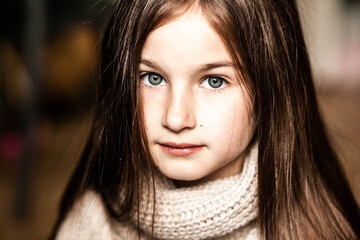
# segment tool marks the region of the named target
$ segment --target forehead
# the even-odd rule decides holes
[[[151,32],[146,40],[142,50],[142,57],[151,58],[175,58],[180,62],[185,59],[192,62],[224,61],[230,61],[231,58],[226,47],[218,33],[212,28],[204,14],[199,10],[191,10],[176,18],[169,20]]]

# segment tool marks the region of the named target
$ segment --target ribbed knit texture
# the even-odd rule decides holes
[[[156,183],[156,198],[154,230],[153,232],[155,239],[191,239],[246,240],[257,239],[256,217],[257,207],[257,145],[250,152],[246,158],[243,169],[241,174],[234,176],[209,182],[193,187],[177,188],[169,181],[164,179]],[[107,212],[100,196],[92,191],[88,191],[82,198],[77,201],[61,226],[56,239],[60,240],[111,239],[139,239],[135,226],[136,220],[132,223],[120,223],[114,220]],[[141,235],[140,240],[150,239],[152,222],[152,204],[150,195],[150,205],[144,205],[139,211]]]

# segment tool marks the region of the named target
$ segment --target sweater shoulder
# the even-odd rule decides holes
[[[76,201],[64,220],[59,229],[55,240],[67,240],[98,239],[136,239],[137,237],[136,231],[128,224],[118,222],[109,215],[100,195],[94,191],[88,190]]]

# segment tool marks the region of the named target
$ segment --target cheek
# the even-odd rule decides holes
[[[248,100],[241,94],[236,91],[235,93],[226,95],[218,98],[214,101],[204,101],[200,107],[199,106],[200,112],[201,124],[208,127],[210,131],[213,131],[220,135],[233,133],[237,135],[248,127],[252,125],[252,120],[251,113],[249,113],[249,109],[251,109],[247,106]]]
[[[240,150],[246,147],[252,136],[253,132],[253,122],[252,114],[248,112],[250,108],[247,106],[248,100],[236,91],[234,94],[229,95],[223,99],[217,99],[219,100],[203,107],[202,117],[203,121],[201,123],[208,134],[208,139],[216,139],[213,144],[217,147],[218,151],[228,152]]]
[[[142,105],[144,109],[149,109],[149,111],[151,111],[150,109],[157,109],[164,108],[164,103],[166,99],[166,96],[167,92],[164,88],[160,88],[160,86],[158,89],[154,87],[141,86],[141,97]]]
[[[146,132],[149,138],[152,134],[151,133],[153,132],[158,124],[161,120],[160,113],[161,115],[161,102],[162,102],[159,98],[159,94],[153,93],[155,91],[146,91],[145,87],[141,87],[141,104],[144,120]]]

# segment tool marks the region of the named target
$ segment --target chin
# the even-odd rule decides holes
[[[160,167],[160,172],[167,177],[175,181],[188,181],[188,182],[200,180],[208,175],[206,172],[193,171],[193,170],[177,168],[173,169],[165,169]]]
[[[178,181],[196,181],[202,179],[207,176],[204,174],[178,174],[180,173],[172,174],[165,174],[163,173],[165,176],[173,180]]]
[[[207,180],[208,175],[206,174],[200,174],[199,173],[195,174],[188,175],[182,174],[183,175],[178,174],[166,176],[171,179],[176,187],[189,187],[193,186],[206,182]]]

